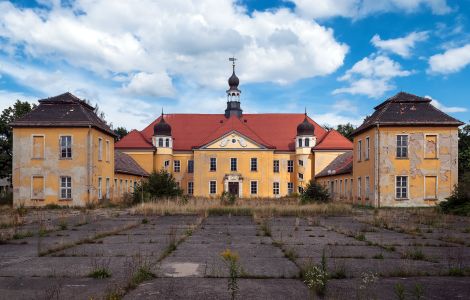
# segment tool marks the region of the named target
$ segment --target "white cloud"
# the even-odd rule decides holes
[[[359,0],[318,0],[314,1],[310,0],[290,0],[295,4],[295,8],[298,13],[309,18],[318,18],[343,17],[356,19],[363,18],[369,15],[380,13],[393,12],[401,11],[407,13],[412,13],[419,12],[424,8],[429,8],[435,14],[439,15],[448,13],[452,10],[447,4],[447,0]]]
[[[429,67],[428,72],[433,73],[448,74],[457,72],[464,68],[470,64],[470,44],[457,48],[450,49],[441,54],[432,55],[429,59]]]
[[[356,104],[349,100],[343,99],[335,102],[332,107],[332,110],[339,112],[343,112],[356,113],[358,112],[358,108]]]
[[[130,94],[146,96],[162,97],[169,97],[173,96],[175,92],[172,83],[171,79],[166,73],[152,74],[141,72],[133,75],[130,81],[122,90]]]
[[[346,71],[344,75],[338,78],[339,81],[345,81],[349,82],[349,86],[340,88],[334,90],[333,94],[349,93],[350,94],[362,94],[374,98],[382,96],[386,92],[395,88],[391,81],[394,77],[403,77],[411,75],[412,71],[403,70],[400,64],[383,55],[371,55],[370,57],[366,57],[354,64],[353,67]]]
[[[364,119],[361,117],[356,118],[352,117],[348,117],[337,113],[325,113],[323,114],[318,114],[308,115],[316,122],[321,125],[326,125],[335,127],[340,124],[345,124],[350,123],[356,126],[360,125]]]
[[[431,103],[433,105],[440,110],[446,113],[452,113],[467,112],[467,108],[461,107],[449,107],[445,106],[435,99],[434,99],[430,96],[426,96],[424,97],[432,100]]]
[[[371,38],[371,43],[376,47],[382,50],[394,53],[406,58],[411,56],[411,51],[415,46],[416,42],[425,41],[428,37],[428,32],[424,31],[419,32],[413,32],[404,37],[392,39],[382,40],[378,34],[374,35],[372,39]]]

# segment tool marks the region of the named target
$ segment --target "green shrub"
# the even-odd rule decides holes
[[[88,274],[88,278],[89,277],[97,279],[103,279],[111,277],[111,273],[105,268],[97,268]]]
[[[305,204],[317,202],[328,202],[330,198],[329,194],[325,187],[324,187],[312,179],[307,185],[304,191],[300,196],[301,200],[301,204]]]
[[[444,201],[439,204],[440,209],[445,213],[457,214],[458,215],[470,216],[470,173],[466,173],[468,174],[463,175],[457,186],[455,186],[452,195]]]
[[[142,200],[146,202],[158,199],[167,198],[175,198],[182,195],[183,191],[178,185],[173,176],[173,175],[162,169],[158,172],[152,172],[148,178],[135,188],[133,195],[133,199],[134,203],[140,203]],[[142,197],[142,188],[143,190],[143,200]]]
[[[6,192],[4,192],[0,193],[0,205],[7,205],[12,206],[13,204],[13,193],[10,191]]]
[[[221,195],[220,200],[222,205],[234,205],[236,201],[236,195],[232,194],[228,192],[224,191]]]

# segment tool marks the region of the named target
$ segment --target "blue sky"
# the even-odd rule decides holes
[[[358,125],[364,117],[372,112],[373,107],[400,90],[432,98],[435,105],[451,115],[465,122],[470,121],[470,0],[453,1],[449,0],[297,0],[263,1],[203,0],[191,2],[185,0],[139,1],[72,0],[68,1],[39,0],[35,1],[0,1],[0,110],[8,107],[17,99],[32,101],[69,91],[98,105],[112,125],[141,129],[158,116],[162,106],[167,113],[222,113],[225,107],[225,92],[231,69],[228,57],[234,55],[238,58],[237,71],[240,81],[242,107],[246,113],[269,112],[302,112],[306,106],[310,116],[319,123],[333,125],[348,122]]]

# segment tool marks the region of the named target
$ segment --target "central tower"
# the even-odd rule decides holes
[[[228,80],[229,89],[226,91],[227,95],[227,107],[225,111],[225,117],[228,118],[232,116],[235,116],[240,118],[242,114],[242,110],[240,106],[240,95],[241,91],[238,88],[239,83],[239,79],[235,73],[235,63],[236,59],[237,58],[233,57],[228,59],[232,62],[233,71],[231,76]]]

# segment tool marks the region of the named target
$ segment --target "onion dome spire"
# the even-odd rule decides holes
[[[167,123],[164,118],[163,107],[161,117],[159,122],[154,125],[154,135],[163,136],[171,136],[171,128],[170,124]]]
[[[234,116],[241,117],[242,113],[242,110],[240,106],[240,95],[241,91],[238,88],[240,82],[238,78],[235,73],[235,62],[237,58],[233,57],[228,60],[232,62],[232,74],[228,80],[229,89],[226,91],[227,95],[227,107],[225,111],[225,117],[229,118],[230,116]]]
[[[313,136],[314,134],[315,129],[313,125],[308,121],[307,113],[305,109],[305,116],[303,122],[298,125],[297,128],[297,136]]]

